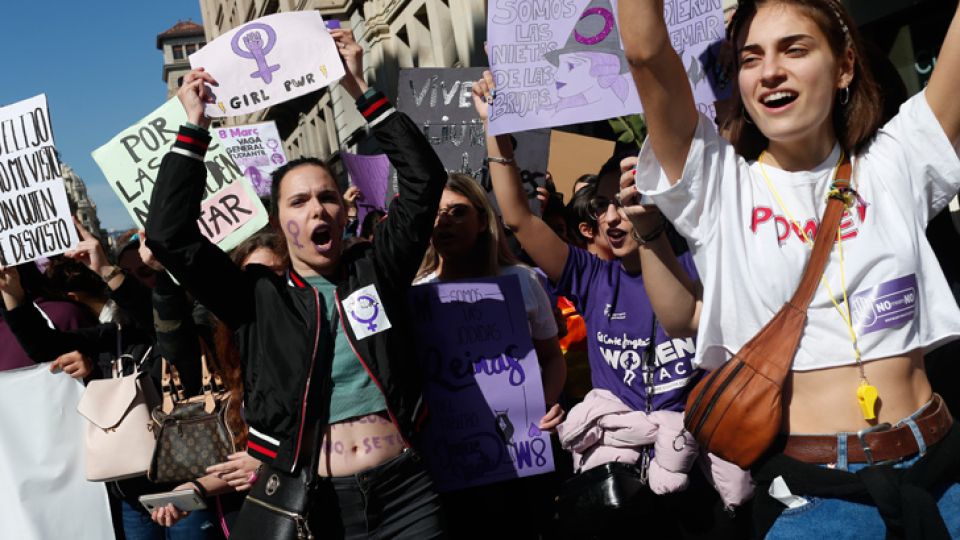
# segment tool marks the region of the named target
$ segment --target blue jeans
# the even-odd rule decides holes
[[[167,528],[153,522],[148,514],[141,508],[136,508],[125,500],[121,502],[123,530],[126,540],[214,540],[222,537],[219,527],[216,523],[215,513],[208,509],[191,512],[188,516],[176,523],[173,527]]]
[[[780,540],[816,538],[834,540],[873,538],[885,538],[886,528],[879,512],[875,506],[837,499],[803,496],[807,503],[801,506],[784,510],[769,531],[766,538]],[[947,482],[932,492],[938,503],[938,507],[952,538],[960,538],[960,482]],[[910,469],[926,452],[927,448],[914,421],[926,406],[896,425],[910,425],[920,449],[919,455],[909,456],[894,464],[894,468]],[[865,463],[849,463],[847,457],[847,433],[838,433],[838,454],[835,469],[855,472],[869,466]]]

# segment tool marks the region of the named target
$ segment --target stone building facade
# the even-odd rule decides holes
[[[204,27],[192,21],[188,20],[179,22],[169,29],[157,35],[156,42],[157,49],[162,50],[164,59],[162,77],[167,84],[168,91],[166,95],[168,99],[176,93],[180,85],[180,80],[190,69],[188,56],[206,44]]]
[[[69,165],[61,164],[61,171],[71,211],[74,216],[80,221],[84,228],[100,238],[104,238],[97,212],[97,206],[88,195],[86,185],[79,176]]]
[[[352,28],[358,41],[366,50],[364,67],[367,82],[386,92],[392,99],[396,99],[399,69],[410,67],[466,67],[486,65],[483,43],[486,32],[485,0],[199,0],[207,41],[251,20],[274,13],[298,10],[317,10],[327,19],[338,19],[344,28]],[[363,147],[366,134],[363,121],[346,92],[335,86],[246,116],[228,119],[225,123],[235,125],[274,120],[284,141],[288,159],[310,155],[331,158],[334,169],[339,169],[336,157],[341,148]]]

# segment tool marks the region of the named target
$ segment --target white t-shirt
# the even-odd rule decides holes
[[[519,281],[531,334],[533,340],[543,340],[555,337],[559,333],[550,300],[533,269],[523,265],[500,266],[500,275],[516,275]],[[439,282],[435,271],[429,275],[415,281],[414,285]]]
[[[864,361],[900,355],[919,348],[931,349],[960,336],[960,312],[925,235],[926,224],[956,196],[960,182],[960,159],[921,93],[903,105],[898,115],[885,125],[869,148],[853,161],[853,185],[863,199],[844,215],[841,225],[846,285]],[[689,241],[705,289],[699,329],[697,358],[703,368],[714,369],[726,361],[767,323],[795,291],[811,251],[803,241],[771,193],[756,162],[747,162],[718,134],[711,120],[701,115],[680,182],[671,187],[649,144],[642,147],[636,182]],[[855,364],[853,348],[846,326],[821,283],[808,312],[808,319],[792,369],[801,371]],[[790,173],[768,165],[763,166],[790,213],[811,238],[822,216],[829,187],[840,150],[838,145],[823,163],[810,171]],[[843,309],[839,250],[835,245],[824,274]]]

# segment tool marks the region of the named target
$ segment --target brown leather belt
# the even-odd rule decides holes
[[[896,460],[919,453],[920,449],[917,441],[909,425],[903,424],[893,429],[887,422],[847,436],[847,460],[851,463],[867,463],[871,465]],[[836,463],[838,458],[838,435],[789,435],[783,454],[806,463],[823,464]],[[942,439],[953,425],[953,418],[940,396],[935,393],[932,401],[915,420],[925,444],[929,447]]]

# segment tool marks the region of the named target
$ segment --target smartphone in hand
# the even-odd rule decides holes
[[[183,490],[150,494],[139,497],[139,501],[150,514],[155,510],[165,506],[170,503],[179,510],[188,512],[207,508],[205,502],[201,496],[192,489]]]

